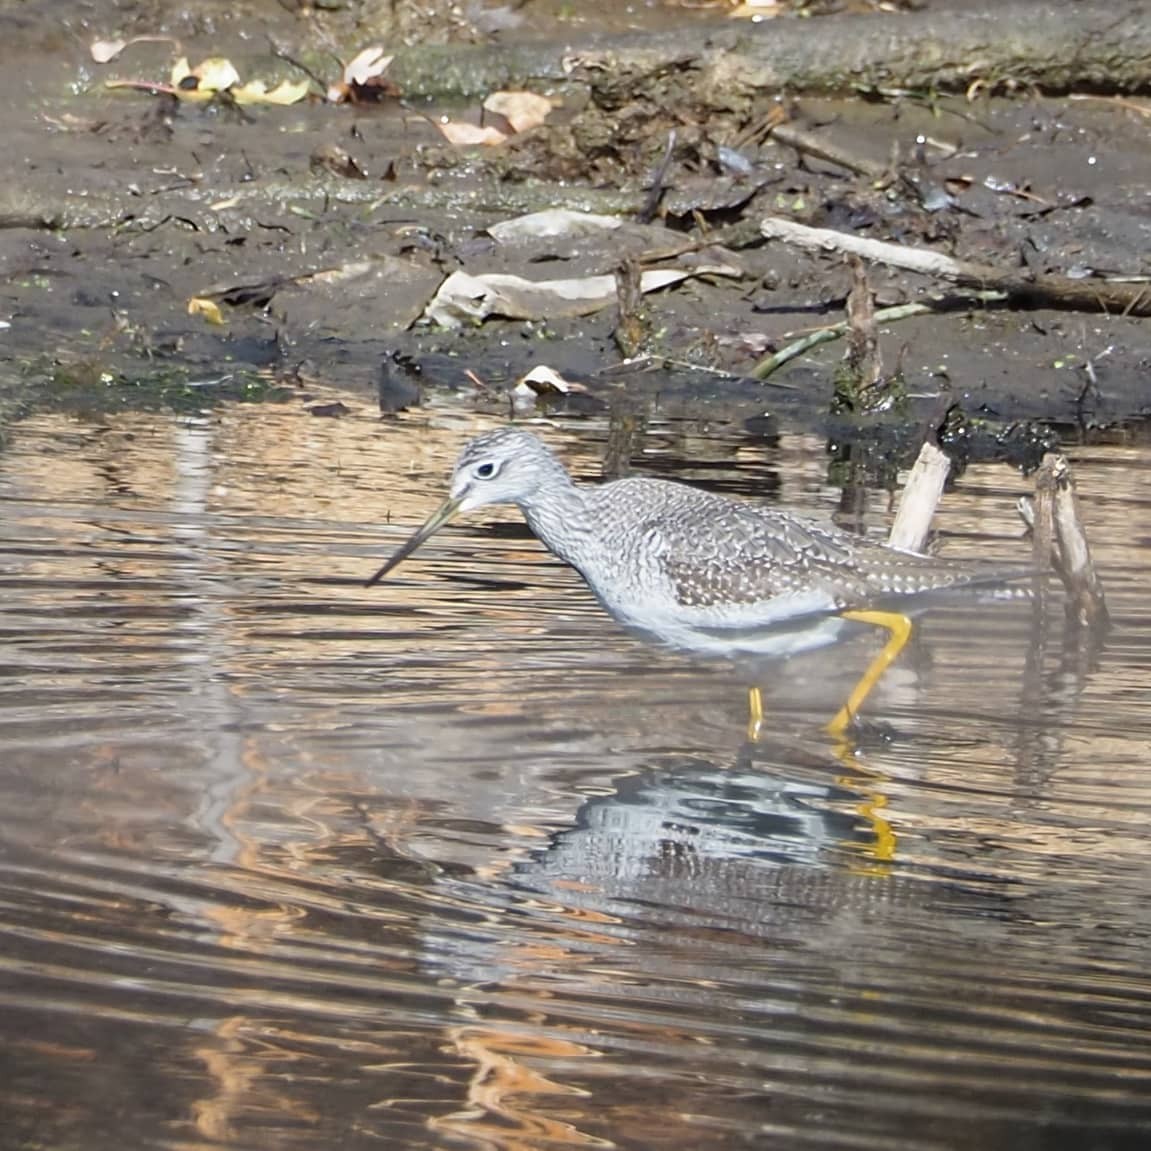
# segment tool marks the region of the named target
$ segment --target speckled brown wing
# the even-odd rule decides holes
[[[798,592],[826,590],[840,607],[859,600],[865,586],[858,568],[859,547],[854,538],[833,528],[824,528],[784,513],[723,502],[717,505],[693,507],[689,514],[663,518],[650,526],[661,537],[661,565],[676,590],[677,601],[685,606],[704,607],[755,603]]]
[[[832,609],[847,609],[884,599],[951,587],[979,579],[979,573],[968,564],[899,552],[874,542],[773,510],[724,503],[692,508],[688,515],[669,516],[652,525],[662,538],[661,562],[682,606],[699,607],[752,604],[787,595],[823,593]]]

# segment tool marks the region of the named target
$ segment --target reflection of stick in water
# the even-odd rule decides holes
[[[476,1064],[467,1089],[467,1107],[429,1122],[433,1130],[499,1151],[534,1151],[548,1145],[567,1147],[602,1146],[599,1140],[583,1132],[568,1121],[561,1106],[555,1106],[556,1115],[548,1114],[547,1097],[585,1095],[581,1089],[550,1079],[530,1064],[568,1066],[571,1060],[598,1055],[595,1050],[548,1033],[531,1034],[527,1024],[518,1029],[510,1024],[494,1027],[454,1027],[448,1030],[451,1043],[463,1058]]]

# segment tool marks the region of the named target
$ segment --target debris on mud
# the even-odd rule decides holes
[[[223,362],[290,376],[299,363],[339,384],[377,389],[385,362],[455,362],[486,383],[448,391],[460,403],[508,399],[540,362],[589,390],[561,395],[618,396],[621,366],[651,401],[743,421],[784,405],[804,417],[829,411],[840,357],[822,344],[849,335],[857,379],[899,378],[899,402],[861,390],[834,418],[914,420],[956,404],[993,422],[1043,420],[1093,426],[1146,414],[1151,271],[1146,262],[1146,107],[1130,93],[1147,74],[1148,34],[1129,5],[1008,3],[986,10],[934,0],[909,11],[790,18],[788,4],[769,5],[770,27],[725,19],[726,11],[649,5],[646,32],[625,31],[610,4],[580,5],[619,33],[591,38],[519,8],[507,23],[440,11],[440,23],[420,24],[402,2],[386,17],[367,4],[291,20],[269,3],[262,49],[239,11],[203,0],[214,20],[126,13],[97,0],[83,58],[51,41],[8,60],[7,81],[35,94],[10,111],[11,152],[25,158],[0,197],[4,354],[26,376],[50,339],[57,365],[98,363],[115,378],[161,364],[197,375]],[[845,253],[864,261],[870,317],[844,318],[854,276]],[[126,99],[103,86],[109,68],[165,79],[133,82],[149,95]],[[1040,47],[1020,45],[1045,11]],[[74,84],[49,89],[50,62]],[[424,397],[444,375],[431,371],[419,384]]]

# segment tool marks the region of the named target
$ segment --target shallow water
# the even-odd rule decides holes
[[[768,677],[766,734],[750,747],[739,672],[642,646],[604,615],[573,574],[544,553],[510,511],[481,512],[433,541],[386,584],[368,591],[361,582],[436,502],[457,447],[485,423],[433,413],[386,426],[353,399],[350,418],[316,419],[294,408],[231,407],[201,416],[35,417],[16,427],[0,458],[4,668],[0,688],[0,1146],[70,1148],[698,1148],[1137,1148],[1151,1131],[1151,801],[1150,451],[1137,447],[1084,448],[1071,454],[1115,622],[1099,650],[1083,649],[1026,603],[950,604],[921,620],[914,641],[868,702],[859,734],[837,742],[823,728],[879,644],[872,635],[796,659]],[[670,424],[648,438],[650,468],[827,517],[837,509],[820,443],[786,431],[777,445]],[[1024,554],[1012,502],[1028,484],[1001,467],[972,470],[940,509],[944,552],[1016,561]],[[594,476],[605,428],[589,422],[544,429],[584,476]],[[866,499],[862,526],[884,532],[887,496]]]

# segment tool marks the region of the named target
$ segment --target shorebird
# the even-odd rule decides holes
[[[596,485],[576,484],[554,452],[532,433],[511,426],[481,435],[465,445],[454,468],[448,498],[367,582],[373,586],[459,513],[492,504],[516,504],[533,532],[551,552],[577,570],[609,613],[625,626],[680,649],[739,659],[781,658],[833,642],[851,622],[878,626],[889,638],[828,728],[842,734],[884,671],[907,643],[913,628],[907,610],[924,593],[1002,580],[1004,575],[967,562],[900,551],[790,513],[663,480],[634,476]],[[751,734],[757,733],[764,717],[759,688],[750,688]]]

